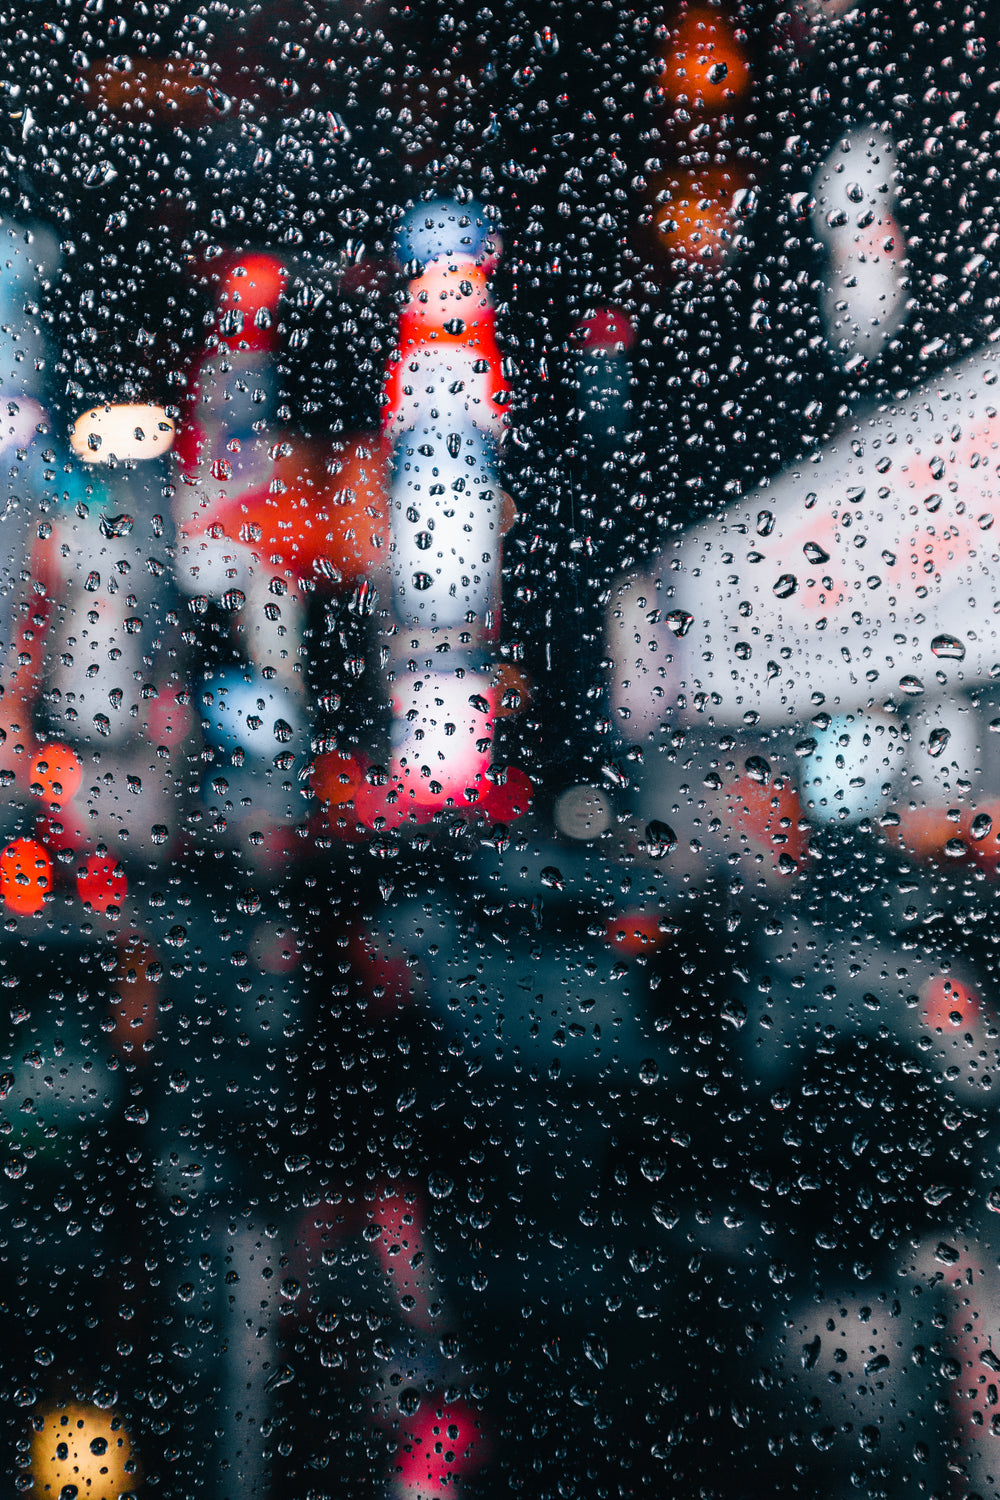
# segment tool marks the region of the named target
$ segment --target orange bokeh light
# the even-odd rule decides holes
[[[34,758],[31,769],[32,784],[42,787],[40,795],[47,803],[58,803],[68,801],[74,797],[82,782],[82,766],[77,753],[63,743],[54,742],[45,746]]]
[[[733,786],[727,800],[727,812],[736,833],[744,838],[751,852],[764,854],[771,874],[790,875],[802,866],[808,855],[808,832],[798,791],[789,783],[764,785],[746,776],[739,776]]]
[[[706,265],[709,269],[719,264],[726,254],[734,223],[733,200],[736,192],[746,184],[740,175],[724,167],[696,172],[673,172],[661,178],[654,184],[657,198],[664,198],[655,208],[652,219],[657,252],[685,259],[691,266]]]
[[[357,582],[368,576],[386,557],[388,541],[387,495],[389,447],[376,435],[363,434],[334,443],[316,443],[297,438],[286,453],[279,454],[268,474],[266,483],[223,498],[206,509],[198,510],[181,524],[186,537],[202,536],[210,527],[221,527],[223,535],[281,562],[299,577],[312,577],[316,572],[335,581]]]
[[[676,27],[664,63],[661,85],[665,95],[673,101],[712,110],[720,110],[744,93],[749,85],[750,71],[745,52],[728,18],[703,7],[689,11]]]
[[[0,894],[9,910],[22,915],[36,912],[43,907],[46,894],[51,890],[52,867],[50,858],[43,846],[34,839],[19,838],[8,844],[0,854]]]

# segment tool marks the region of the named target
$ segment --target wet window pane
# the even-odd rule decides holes
[[[7,1315],[0,1434],[11,1489],[32,1496],[429,1500],[499,1496],[993,1495],[1000,1471],[996,940],[1000,846],[997,264],[1000,61],[986,5],[674,0],[658,8],[556,0],[547,9],[382,1],[12,4],[0,74],[0,1248]]]

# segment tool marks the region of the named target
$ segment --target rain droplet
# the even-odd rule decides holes
[[[954,636],[947,634],[941,634],[932,639],[931,649],[936,657],[959,660],[964,659],[966,653],[965,646]]]
[[[446,1175],[440,1172],[432,1172],[428,1179],[428,1189],[432,1197],[439,1200],[447,1199],[454,1190],[454,1181]]]
[[[268,1393],[280,1387],[291,1383],[295,1378],[295,1371],[289,1364],[284,1364],[269,1377],[264,1388]]]
[[[928,754],[935,758],[940,756],[945,749],[951,737],[951,731],[944,727],[938,727],[931,731],[928,740]]]
[[[803,552],[807,559],[810,563],[818,566],[829,561],[829,554],[817,543],[813,541],[808,541],[803,546]]]
[[[980,841],[988,835],[992,828],[992,817],[986,813],[979,813],[973,820],[970,829],[970,835],[973,840]]]
[[[665,622],[674,635],[680,638],[686,635],[693,621],[693,616],[685,611],[679,609],[672,611],[666,615]]]
[[[646,827],[645,834],[647,845],[647,854],[654,859],[663,858],[677,846],[677,836],[669,825],[659,820],[651,820]]]
[[[599,1369],[603,1370],[607,1368],[608,1362],[608,1354],[607,1347],[593,1336],[588,1336],[583,1340],[584,1351],[588,1359]]]
[[[108,538],[118,538],[126,536],[132,531],[134,524],[133,518],[126,513],[110,517],[105,515],[100,516],[100,529],[103,535]]]
[[[773,591],[776,596],[781,599],[787,598],[791,596],[796,592],[798,587],[797,578],[792,574],[783,574],[776,582],[773,587]]]
[[[771,774],[771,764],[761,755],[751,755],[745,762],[745,770],[752,780],[762,785],[766,785],[770,782]]]

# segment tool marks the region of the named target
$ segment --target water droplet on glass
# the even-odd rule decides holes
[[[126,513],[113,516],[101,515],[99,524],[102,534],[109,539],[127,536],[132,531],[134,524],[133,518]]]
[[[586,1356],[598,1369],[603,1370],[607,1368],[608,1362],[608,1351],[606,1345],[592,1336],[588,1336],[583,1340],[583,1345]]]
[[[295,1371],[290,1365],[284,1364],[269,1377],[264,1386],[265,1391],[269,1393],[278,1388],[290,1384],[295,1378]]]
[[[772,772],[770,763],[761,755],[752,755],[745,760],[745,769],[750,778],[759,784],[765,785],[770,782]]]
[[[947,634],[940,634],[931,641],[931,649],[936,657],[959,660],[964,659],[966,652],[965,645],[954,636]]]
[[[677,845],[677,836],[668,824],[659,820],[652,820],[646,825],[645,834],[648,855],[655,859],[662,858],[669,854]]]
[[[937,727],[931,731],[928,740],[928,754],[935,758],[941,755],[945,749],[951,737],[951,731],[944,727]]]

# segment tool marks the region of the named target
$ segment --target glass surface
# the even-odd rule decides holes
[[[1000,56],[987,4],[734,0],[486,6],[358,0],[10,2],[0,72],[0,1241],[6,1321],[0,1368],[0,1490],[56,1500],[531,1497],[988,1496],[1000,1488],[1000,1306],[997,940],[1000,816],[998,284]]]

